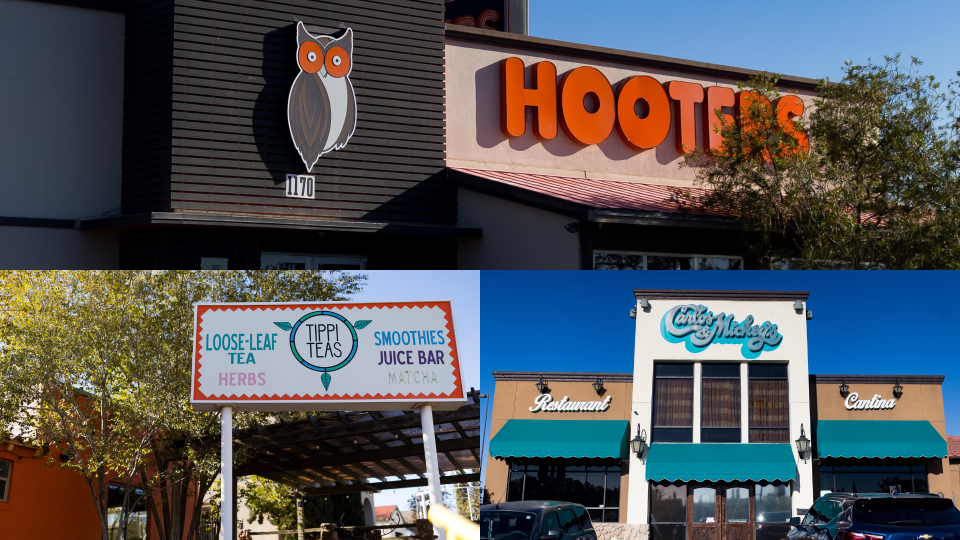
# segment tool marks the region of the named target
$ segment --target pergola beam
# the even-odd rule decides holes
[[[326,487],[324,488],[306,488],[302,490],[305,494],[310,496],[319,495],[347,493],[362,491],[378,491],[411,487],[427,486],[427,479],[413,479],[407,480],[373,483],[365,483],[358,485]],[[440,483],[445,485],[450,484],[473,482],[480,482],[480,473],[473,473],[475,474],[440,476]]]

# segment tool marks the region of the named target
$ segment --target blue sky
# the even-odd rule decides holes
[[[868,58],[880,61],[899,52],[906,58],[916,56],[924,61],[922,73],[933,74],[942,82],[955,77],[960,67],[960,32],[955,31],[960,15],[960,3],[955,0],[917,0],[912,2],[813,0],[805,2],[773,2],[753,0],[689,0],[683,3],[642,0],[599,0],[591,2],[576,0],[529,0],[529,32],[534,36],[806,77],[840,80],[845,59],[864,64]]]
[[[480,372],[480,272],[473,271],[364,271],[369,277],[363,293],[350,299],[357,301],[452,300],[461,366],[461,375],[466,391],[473,387],[479,388]],[[419,488],[386,490],[374,495],[374,503],[378,506],[399,505],[403,511],[408,510],[407,501]]]
[[[943,386],[948,433],[960,435],[960,354],[957,341],[960,331],[960,273],[952,272],[589,272],[483,272],[481,276],[481,388],[492,396],[494,386],[493,371],[567,371],[632,372],[635,326],[628,313],[636,302],[632,289],[809,290],[808,308],[815,316],[808,324],[809,371],[816,374],[933,374],[946,376]]]

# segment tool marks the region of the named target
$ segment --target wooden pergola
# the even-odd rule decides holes
[[[234,430],[233,444],[236,452],[248,452],[252,457],[234,468],[236,477],[255,475],[296,487],[307,496],[427,486],[427,479],[420,411],[367,411],[363,412],[339,412],[292,422],[286,421],[245,430]],[[433,411],[441,484],[480,481],[480,409],[478,392],[472,388],[465,404],[453,411]]]

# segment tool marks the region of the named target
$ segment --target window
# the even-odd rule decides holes
[[[510,462],[510,480],[507,497],[509,501],[532,500],[561,500],[583,505],[589,513],[589,520],[600,522],[619,522],[619,512],[621,465],[607,460],[551,460],[545,459],[526,462]]]
[[[791,528],[789,522],[792,515],[791,506],[791,492],[789,484],[776,484],[755,484],[755,504],[756,540],[781,540],[786,537]]]
[[[109,540],[115,540],[120,538],[120,530],[125,524],[127,532],[124,538],[131,540],[136,539],[146,539],[148,534],[146,501],[143,497],[144,493],[141,489],[130,488],[127,514],[123,516],[123,509],[126,487],[117,485],[109,485],[107,499],[108,515],[107,513],[108,527],[107,535]]]
[[[655,364],[654,368],[653,427],[650,442],[672,442],[689,443],[693,442],[693,364]]]
[[[703,363],[702,368],[701,393],[701,424],[700,441],[706,443],[741,443],[741,405],[740,364],[721,364]]]
[[[789,391],[786,364],[750,364],[748,369],[749,379],[749,443],[789,443]]]
[[[7,501],[8,497],[10,480],[12,468],[12,461],[0,459],[0,501]]]
[[[926,493],[928,489],[926,463],[919,460],[884,460],[880,462],[873,460],[825,460],[820,467],[820,493],[828,492],[873,493],[887,493],[895,489],[902,493]]]
[[[715,255],[676,254],[609,251],[594,251],[594,269],[599,270],[739,270],[743,269],[742,257]]]
[[[687,506],[687,484],[653,484],[650,489],[650,540],[685,540],[686,536]]]
[[[261,269],[266,270],[363,270],[367,269],[365,256],[353,255],[314,255],[271,253],[261,253]]]

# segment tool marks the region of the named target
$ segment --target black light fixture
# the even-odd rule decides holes
[[[596,379],[596,380],[592,385],[595,391],[598,395],[602,395],[603,386],[603,382],[599,375]]]
[[[893,393],[895,397],[895,398],[899,399],[902,395],[903,391],[903,387],[899,384],[899,380],[897,378],[895,386],[893,388]]]
[[[637,428],[637,434],[635,438],[630,441],[631,451],[636,454],[638,458],[641,458],[644,450],[646,439],[646,433],[644,429],[643,431],[638,423]]]
[[[796,441],[797,450],[799,455],[801,459],[806,459],[806,455],[810,448],[810,440],[806,438],[802,423],[801,423],[801,432],[800,436]]]
[[[542,375],[541,374],[539,381],[536,385],[537,388],[541,395],[542,393],[543,395],[544,390],[547,386],[544,380]]]
[[[839,386],[841,396],[846,398],[849,393],[849,386],[845,384],[845,381],[842,377],[842,381],[840,387]]]

